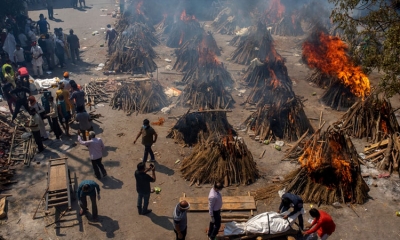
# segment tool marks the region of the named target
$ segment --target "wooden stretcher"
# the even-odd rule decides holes
[[[74,174],[74,180],[71,179],[70,173],[67,162],[67,158],[59,158],[55,159],[50,159],[48,167],[48,189],[45,197],[46,203],[46,208],[45,206],[46,213],[49,208],[65,205],[68,205],[68,210],[71,210],[71,202],[73,197],[75,199],[74,194],[76,186],[76,174]]]

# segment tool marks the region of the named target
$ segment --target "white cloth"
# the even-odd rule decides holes
[[[42,56],[39,56],[43,54],[43,52],[41,48],[39,48],[41,47],[36,45],[31,48],[31,52],[33,55],[32,64],[35,66],[42,66],[43,62],[43,60]],[[35,59],[36,58],[38,59]]]
[[[10,33],[8,33],[3,46],[3,50],[8,53],[9,57],[9,58],[13,63],[14,61],[14,54],[16,43],[16,41],[14,35]]]
[[[24,52],[24,51],[21,47],[18,51],[17,48],[14,52],[15,58],[17,63],[18,62],[23,62],[25,61]]]

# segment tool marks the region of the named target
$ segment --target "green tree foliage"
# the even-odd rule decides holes
[[[0,0],[0,6],[1,4],[0,11],[0,19],[3,20],[5,16],[9,15],[16,16],[17,14],[22,12],[24,8],[23,4],[23,0]]]
[[[343,32],[346,38],[350,43],[351,49],[351,53],[367,72],[377,69],[384,74],[380,82],[381,89],[389,96],[400,92],[400,0],[327,0],[335,5],[331,15],[333,20]]]

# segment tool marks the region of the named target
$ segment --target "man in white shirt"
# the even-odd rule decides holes
[[[25,58],[24,55],[24,51],[18,43],[16,46],[16,50],[14,52],[14,61],[17,65],[22,66],[26,66]]]
[[[107,176],[107,173],[102,162],[101,163],[103,154],[102,153],[104,149],[104,145],[102,139],[98,138],[95,137],[95,132],[90,130],[89,135],[89,140],[87,141],[83,141],[81,137],[81,133],[82,132],[78,131],[78,139],[79,143],[88,147],[90,157],[95,174],[97,179],[101,180],[100,170],[104,178],[105,177]]]
[[[43,76],[43,67],[42,69],[43,61],[43,57],[42,59],[43,52],[41,48],[35,43],[37,42],[33,42],[32,45],[31,51],[33,59],[32,60],[33,69],[34,71],[34,75],[39,76]]]

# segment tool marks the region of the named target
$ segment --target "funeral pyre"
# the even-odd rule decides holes
[[[368,198],[369,188],[361,176],[361,171],[359,163],[359,156],[349,137],[338,130],[328,127],[326,132],[317,131],[305,144],[303,153],[298,160],[301,165],[301,167],[287,175],[282,183],[276,186],[279,188],[286,188],[286,191],[301,196],[304,201],[316,203],[331,204],[335,202],[363,204]],[[265,188],[259,189],[256,193],[256,199],[266,199],[270,197],[271,192],[269,188]]]
[[[186,10],[184,10],[181,14],[179,19],[174,22],[172,26],[169,34],[167,39],[166,40],[166,46],[173,48],[177,48],[181,46],[187,41],[191,40],[192,38],[198,34],[203,32],[204,31],[200,25],[200,24],[194,15],[190,15],[186,14]]]
[[[176,52],[177,59],[174,65],[173,69],[180,71],[187,71],[193,68],[199,64],[200,58],[200,54],[208,50],[214,53],[218,56],[222,55],[221,54],[220,50],[211,32],[207,32],[203,31],[204,32],[198,34],[191,40],[184,43]]]
[[[128,113],[132,113],[136,111],[141,114],[146,113],[157,111],[164,107],[168,106],[169,102],[159,81],[152,79],[144,79],[142,80],[135,80],[123,82],[121,84],[117,90],[114,94],[110,102],[110,106],[114,109],[121,110]]]
[[[233,134],[223,135],[213,133],[206,138],[201,132],[199,135],[199,142],[195,147],[190,155],[183,160],[180,169],[182,175],[186,180],[190,181],[190,185],[194,184],[198,185],[207,183],[222,182],[226,186],[237,184],[249,184],[254,183],[259,176],[259,172],[255,162],[251,153],[248,149],[242,138],[231,135]]]
[[[227,119],[226,111],[199,111],[197,112],[188,112],[179,118],[179,119],[173,128],[170,129],[167,138],[171,138],[175,140],[176,143],[189,146],[195,145],[198,141],[200,132],[202,137],[207,138],[213,133],[217,133],[221,135],[227,135],[230,131],[233,135],[237,134],[232,130],[233,128],[229,123]]]
[[[370,94],[370,83],[368,78],[363,72],[360,66],[356,66],[347,54],[348,45],[338,38],[326,34],[324,30],[316,29],[303,44],[303,59],[311,69],[316,69],[318,73],[314,73],[311,77],[321,86],[329,86],[321,98],[322,102],[331,107],[338,110],[344,110],[350,107],[359,98],[363,99]]]
[[[218,60],[214,52],[213,52],[207,48],[202,48],[202,50],[199,54],[199,64],[185,73],[182,81],[187,84],[184,90],[178,99],[179,104],[183,106],[189,106],[194,109],[225,109],[234,104],[234,101],[228,89],[233,84],[233,80],[229,72],[225,68],[222,62]]]

